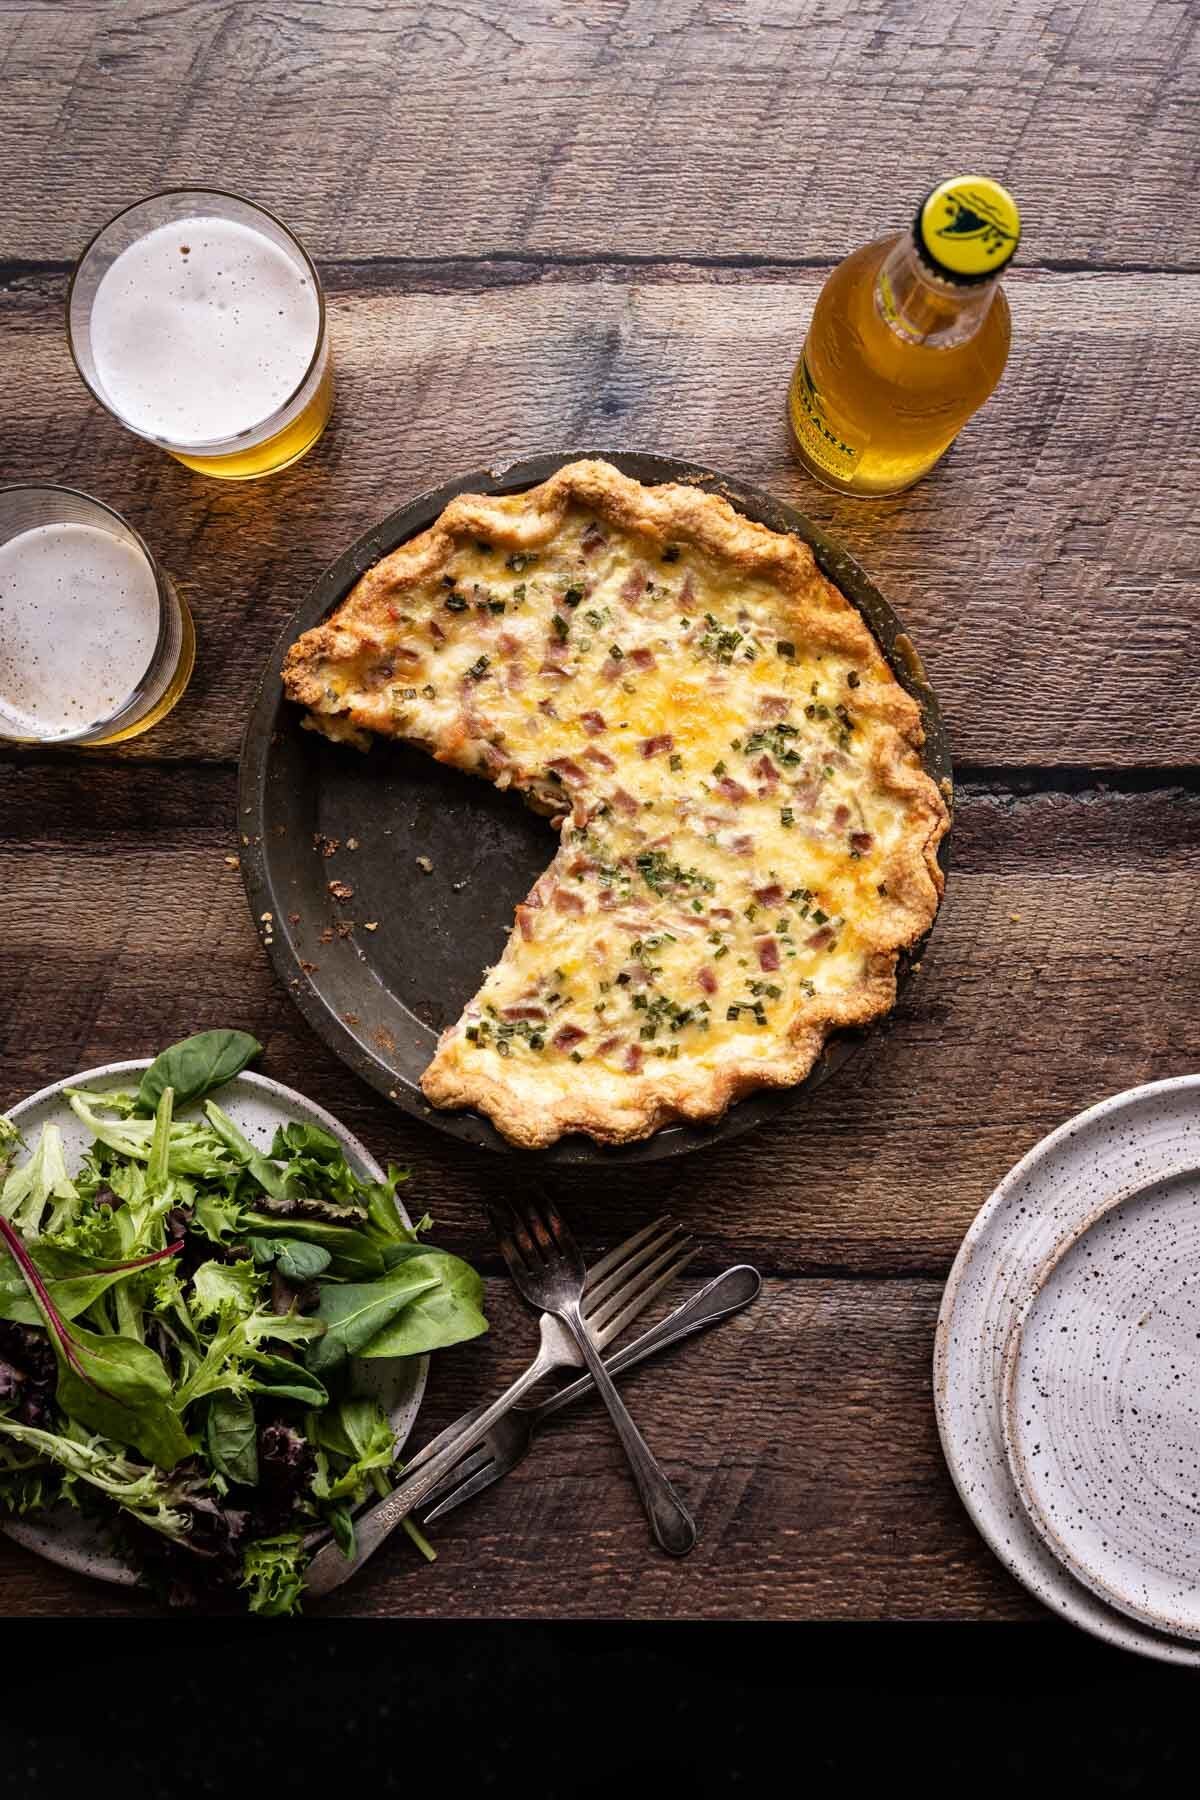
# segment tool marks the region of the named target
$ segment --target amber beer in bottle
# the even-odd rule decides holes
[[[1002,375],[1010,344],[1010,312],[998,278],[1016,251],[1021,230],[1016,204],[1005,188],[985,177],[956,177],[939,184],[921,203],[911,230],[886,236],[855,251],[834,270],[820,294],[789,391],[788,416],[796,454],[809,473],[829,488],[860,497],[890,495],[912,485],[938,461],[964,424],[994,390]]]

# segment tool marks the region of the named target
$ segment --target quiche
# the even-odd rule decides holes
[[[558,851],[521,905],[505,950],[457,1021],[442,1034],[421,1086],[437,1107],[479,1109],[515,1145],[540,1148],[571,1131],[611,1144],[644,1138],[671,1121],[713,1121],[739,1096],[802,1081],[834,1028],[866,1024],[895,1004],[897,955],[927,932],[943,891],[936,850],[950,820],[941,792],[922,767],[920,708],[896,679],[859,613],[819,571],[805,542],[749,521],[720,498],[686,485],[642,486],[602,460],[584,460],[515,496],[458,495],[430,528],[370,568],[331,617],[290,647],[282,680],[311,728],[364,749],[374,734],[403,739],[464,770],[520,791],[558,827]]]

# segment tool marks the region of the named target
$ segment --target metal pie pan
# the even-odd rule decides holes
[[[952,759],[939,708],[901,623],[858,564],[803,515],[761,491],[688,461],[627,451],[583,449],[471,472],[420,496],[386,517],[333,563],[289,620],[264,670],[247,725],[240,767],[239,805],[243,877],[252,914],[276,970],[310,1025],[347,1065],[410,1114],[463,1141],[496,1151],[517,1153],[481,1114],[432,1109],[418,1086],[442,1029],[455,1020],[504,945],[516,905],[549,862],[555,843],[546,823],[520,801],[404,745],[378,741],[366,756],[301,728],[299,712],[282,697],[281,668],[291,642],[334,610],[370,566],[434,522],[450,500],[462,492],[509,494],[537,485],[570,461],[599,456],[642,483],[684,482],[720,495],[746,517],[807,541],[821,569],[859,610],[898,679],[921,706],[925,733],[924,766],[949,794]],[[680,1154],[736,1136],[793,1105],[842,1066],[868,1033],[835,1032],[808,1078],[793,1088],[764,1091],[738,1101],[712,1126],[673,1125],[638,1143],[610,1148],[574,1133],[545,1150],[518,1153],[543,1165],[647,1162]],[[928,939],[902,958],[897,980],[904,988]],[[339,900],[330,883],[345,884]]]

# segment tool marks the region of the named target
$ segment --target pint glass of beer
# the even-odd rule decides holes
[[[97,400],[120,422],[204,475],[246,481],[278,470],[300,459],[320,437],[331,411],[333,388],[324,301],[314,264],[298,240],[267,210],[231,194],[186,187],[157,195],[123,210],[97,233],[75,267],[66,304],[69,342],[80,375]]]
[[[109,507],[74,490],[55,486],[0,487],[0,739],[27,745],[105,745],[138,735],[170,711],[186,687],[194,663],[195,637],[189,610],[136,531]]]

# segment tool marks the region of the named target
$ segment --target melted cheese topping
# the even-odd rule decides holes
[[[594,1079],[601,1089],[661,1072],[664,1094],[680,1062],[709,1066],[774,1055],[812,1019],[827,1025],[843,998],[862,988],[890,901],[881,874],[906,827],[905,796],[877,780],[871,762],[870,693],[896,685],[883,660],[815,652],[781,636],[779,590],[688,545],[663,544],[620,529],[575,503],[550,545],[526,554],[466,539],[437,575],[399,590],[385,630],[318,664],[326,723],[337,734],[339,718],[428,745],[442,759],[529,790],[538,805],[562,817],[560,851],[523,906],[502,958],[439,1047],[437,1065],[485,1075],[534,1097]]]

